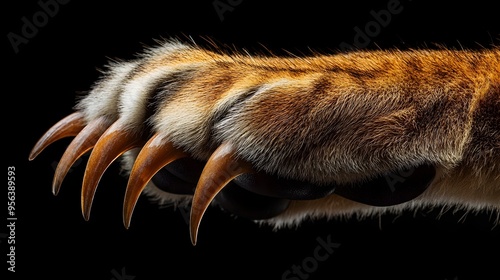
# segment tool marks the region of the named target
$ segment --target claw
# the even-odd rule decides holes
[[[79,112],[74,112],[61,120],[54,125],[40,138],[31,151],[29,157],[30,161],[35,159],[38,154],[42,152],[45,148],[54,142],[60,139],[65,137],[76,136],[85,126],[85,122],[84,118],[83,113]]]
[[[254,171],[250,164],[242,160],[236,158],[236,149],[231,143],[222,143],[211,156],[203,170],[198,183],[193,197],[190,218],[190,236],[192,244],[196,245],[198,231],[201,220],[206,210],[216,195],[234,178],[244,173],[254,173]]]
[[[89,219],[91,207],[96,189],[101,177],[104,172],[113,161],[126,151],[136,147],[140,147],[143,143],[142,139],[136,134],[126,129],[119,119],[109,127],[99,139],[95,145],[90,155],[84,175],[82,187],[81,203],[82,207],[82,213],[85,220]]]
[[[52,187],[52,191],[54,195],[57,195],[60,189],[62,182],[68,171],[77,159],[94,147],[99,138],[112,123],[109,118],[103,116],[92,121],[84,128],[76,136],[67,148],[60,160],[57,166],[54,176]]]
[[[175,160],[187,156],[183,151],[174,147],[172,143],[156,134],[143,146],[136,159],[132,168],[126,190],[123,208],[123,222],[125,227],[129,229],[132,214],[138,199],[145,186],[150,180],[161,168]]]

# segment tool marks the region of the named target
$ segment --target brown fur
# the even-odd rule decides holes
[[[230,54],[169,42],[165,46],[147,51],[119,76],[115,73],[97,83],[92,92],[79,103],[76,109],[84,111],[89,121],[104,113],[123,120],[134,130],[161,134],[197,159],[205,161],[222,142],[232,142],[237,148],[238,156],[252,163],[256,169],[288,178],[302,180],[316,184],[349,183],[365,180],[394,170],[428,164],[437,167],[437,175],[426,192],[413,201],[392,207],[373,207],[354,202],[335,195],[311,201],[294,201],[285,213],[267,221],[277,226],[296,223],[307,217],[329,217],[358,214],[365,215],[382,212],[439,205],[455,205],[469,209],[493,209],[498,212],[500,205],[500,48],[478,50],[412,50],[362,51],[305,57],[270,57],[255,55]],[[150,192],[166,201],[180,201],[180,197],[161,193],[150,184]],[[137,150],[125,155],[125,169],[131,169]]]

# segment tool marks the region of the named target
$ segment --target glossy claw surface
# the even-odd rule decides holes
[[[65,151],[58,164],[55,172],[52,187],[52,191],[54,195],[57,195],[60,189],[62,182],[68,171],[77,159],[94,147],[99,138],[111,124],[111,122],[108,118],[103,116],[92,121],[77,134]]]
[[[129,228],[132,214],[138,199],[143,190],[151,179],[161,168],[175,160],[188,156],[183,151],[174,147],[172,143],[158,135],[154,135],[143,147],[139,153],[135,161],[131,171],[125,195],[123,209],[123,222],[125,227]]]
[[[37,142],[31,151],[29,157],[30,161],[36,158],[36,156],[42,152],[45,148],[54,142],[62,138],[76,136],[85,126],[85,121],[82,112],[75,112],[62,119],[50,128]]]
[[[142,146],[143,142],[140,136],[133,132],[127,130],[125,125],[121,123],[119,119],[109,127],[99,139],[95,145],[90,155],[84,175],[82,187],[81,203],[82,207],[82,213],[86,221],[89,220],[91,207],[96,189],[103,174],[110,164],[121,155],[125,152],[133,148]]]
[[[206,210],[216,195],[233,179],[239,175],[246,173],[252,173],[254,172],[250,164],[236,157],[236,150],[233,144],[227,143],[222,143],[211,156],[202,172],[193,197],[190,218],[190,236],[192,244],[196,245],[199,226],[202,218]]]

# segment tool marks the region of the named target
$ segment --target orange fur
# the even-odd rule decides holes
[[[76,108],[85,113],[88,122],[100,115],[109,115],[122,121],[145,137],[153,133],[158,133],[198,160],[206,161],[221,143],[230,142],[237,148],[237,156],[265,173],[321,185],[360,182],[395,170],[429,164],[436,168],[437,174],[429,187],[421,196],[403,204],[385,207],[370,206],[348,200],[335,194],[315,200],[297,200],[281,215],[265,221],[276,226],[295,224],[307,217],[325,217],[361,215],[431,206],[452,205],[471,210],[492,209],[498,213],[500,202],[500,48],[477,50],[399,50],[361,51],[304,57],[254,56],[207,50],[170,41],[163,46],[148,51],[117,74],[111,71],[109,77],[98,82],[89,95],[82,100]],[[147,190],[164,201],[178,202],[191,197],[161,193],[151,182]],[[131,151],[124,156],[124,169],[132,168],[137,151]],[[120,63],[111,69],[120,69]]]

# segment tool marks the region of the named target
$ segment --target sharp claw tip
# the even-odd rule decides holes
[[[84,210],[82,213],[83,217],[85,221],[89,221],[90,217],[90,213],[89,212]]]
[[[34,160],[37,156],[37,154],[32,151],[33,152],[30,152],[28,159],[30,161]]]
[[[198,227],[193,227],[194,223],[192,220],[190,223],[190,239],[193,246],[196,246],[197,240],[198,231]]]
[[[55,184],[53,184],[52,187],[52,192],[54,196],[57,196],[60,188]]]
[[[127,221],[125,218],[123,221],[123,224],[126,230],[127,228],[127,231],[130,227],[130,221]]]

